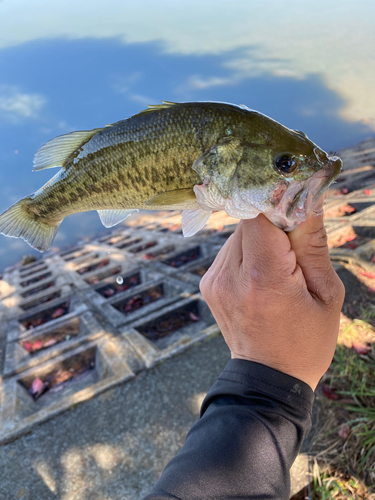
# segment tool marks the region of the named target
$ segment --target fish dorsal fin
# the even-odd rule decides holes
[[[137,209],[116,209],[112,210],[97,210],[102,223],[106,228],[109,228],[115,226],[133,213],[140,211]]]
[[[208,211],[201,209],[194,210],[184,210],[182,213],[182,218],[181,220],[183,233],[184,237],[190,237],[194,235],[201,229],[202,229],[208,220],[212,213],[212,211]]]
[[[36,153],[34,157],[34,164],[33,171],[39,171],[45,169],[56,167],[61,167],[72,153],[87,142],[93,136],[103,128],[99,128],[88,131],[84,131],[72,132],[55,138],[49,141],[40,148]]]
[[[161,194],[155,196],[148,201],[145,205],[152,206],[166,206],[179,205],[183,204],[187,202],[192,202],[196,201],[196,197],[193,188],[185,188],[181,189],[175,190],[165,192]]]
[[[147,108],[147,109],[141,111],[135,115],[133,116],[139,116],[149,114],[163,109],[167,109],[179,103],[177,103],[166,101],[162,101],[161,100],[162,104],[149,104]]]

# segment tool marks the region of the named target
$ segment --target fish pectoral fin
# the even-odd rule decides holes
[[[208,211],[201,209],[194,210],[184,210],[182,213],[182,229],[184,237],[190,237],[194,235],[201,229],[202,229],[208,220],[212,213],[212,211]]]
[[[165,192],[161,194],[155,196],[148,201],[145,205],[152,206],[158,206],[163,205],[167,206],[176,205],[180,205],[187,202],[192,202],[196,201],[196,197],[193,188],[185,188],[181,189],[175,190]]]
[[[121,209],[115,209],[113,210],[98,210],[99,216],[103,225],[107,228],[113,227],[125,219],[132,214],[139,211],[138,209],[127,209],[129,210]]]
[[[72,132],[55,138],[49,141],[40,148],[35,154],[33,164],[33,171],[39,171],[45,169],[62,166],[68,158],[70,156],[80,147],[84,145],[92,137],[99,131],[104,130],[101,128],[85,131]]]

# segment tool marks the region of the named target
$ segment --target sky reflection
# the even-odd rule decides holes
[[[88,10],[87,3],[56,0],[53,4],[40,0],[30,4],[24,0],[2,1],[0,6],[0,213],[17,200],[36,190],[54,174],[53,170],[31,173],[33,155],[40,146],[53,137],[74,130],[95,128],[123,119],[160,100],[181,101],[223,101],[246,105],[268,115],[289,127],[302,130],[317,144],[328,151],[351,145],[375,134],[375,101],[372,97],[375,72],[373,49],[375,45],[375,8],[372,2],[347,2],[288,2],[288,10],[280,9],[281,2],[207,2],[203,5],[193,1],[183,7],[180,2],[140,2],[136,5],[124,2],[93,0]],[[94,234],[103,229],[96,212],[68,217],[61,227],[55,242],[62,247],[75,242],[77,238]],[[22,253],[30,253],[31,248],[22,241],[0,236],[0,267],[12,264]]]

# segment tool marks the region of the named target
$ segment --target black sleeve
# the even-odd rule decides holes
[[[178,499],[183,500],[259,499],[276,500],[289,499],[290,485],[290,476],[289,471],[311,426],[311,415],[314,393],[308,385],[301,381],[278,371],[257,363],[233,358],[228,364],[211,389],[202,404],[200,420],[192,427],[181,450],[167,465],[159,480],[144,500]]]

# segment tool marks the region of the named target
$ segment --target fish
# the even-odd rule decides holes
[[[140,209],[155,210],[181,210],[183,235],[190,238],[204,227],[212,212],[222,210],[234,218],[251,219],[262,213],[279,228],[290,231],[303,221],[318,199],[339,174],[342,168],[341,158],[330,156],[316,145],[301,131],[289,129],[271,118],[246,106],[217,102],[193,102],[177,103],[162,101],[160,105],[152,105],[127,119],[96,129],[69,133],[50,140],[37,151],[34,158],[34,172],[60,166],[59,172],[37,191],[17,202],[0,215],[0,233],[9,237],[22,238],[32,247],[42,252],[49,249],[63,219],[70,214],[87,211],[97,210],[103,225],[109,229]]]

